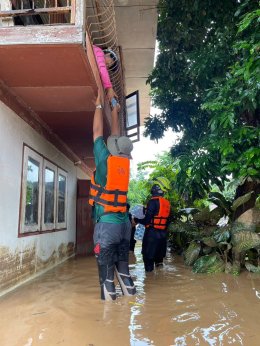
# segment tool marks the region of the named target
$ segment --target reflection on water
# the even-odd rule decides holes
[[[72,346],[177,346],[210,345],[214,346],[225,345],[241,345],[258,346],[260,342],[258,331],[258,325],[260,290],[260,275],[243,273],[239,277],[223,274],[209,276],[192,273],[190,269],[185,267],[181,258],[168,257],[163,268],[157,269],[152,273],[144,273],[139,243],[134,254],[130,254],[130,269],[137,287],[137,295],[133,297],[123,297],[118,284],[117,289],[118,299],[114,302],[104,302],[99,299],[98,277],[96,263],[94,258],[73,259],[0,299],[1,318],[0,329],[0,346],[27,346],[44,345],[53,346],[57,345]]]
[[[199,320],[200,318],[199,314],[194,312],[195,313],[184,313],[180,315],[173,318],[173,320],[177,321],[178,322],[186,322],[190,320]]]

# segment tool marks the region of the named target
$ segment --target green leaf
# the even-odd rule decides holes
[[[251,191],[246,194],[237,198],[233,203],[231,207],[232,210],[234,211],[240,206],[244,204],[250,200],[251,196],[254,192],[255,191]]]
[[[214,240],[218,243],[228,242],[228,241],[230,237],[230,231],[228,226],[227,226],[220,228],[215,231],[214,231],[212,236]]]
[[[260,237],[257,233],[250,231],[242,231],[232,234],[232,236],[231,241],[234,247],[234,250],[238,252],[239,253],[246,251],[250,249],[259,247],[260,245]]]
[[[248,262],[246,262],[245,265],[246,269],[250,272],[256,273],[260,273],[260,268],[259,266],[257,267],[252,264]]]
[[[216,192],[211,192],[209,195],[209,201],[213,202],[215,204],[219,207],[224,211],[226,215],[230,214],[230,206],[231,208],[230,202],[226,201],[225,197],[220,193]]]
[[[202,237],[202,242],[206,245],[212,248],[217,247],[217,242],[213,239],[215,238],[209,237],[204,237],[203,239]]]
[[[213,273],[217,273],[224,272],[225,268],[225,264],[223,260],[217,255],[211,254],[213,255],[206,255],[197,259],[193,266],[193,272],[196,273],[209,273],[207,274]]]
[[[192,242],[187,249],[184,254],[184,261],[186,265],[192,265],[196,260],[199,256],[199,255],[201,248],[200,244],[196,243],[197,242]]]

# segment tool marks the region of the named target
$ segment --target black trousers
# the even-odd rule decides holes
[[[135,247],[136,241],[134,237],[135,235],[136,227],[132,227],[131,232],[130,245],[129,249],[130,251],[134,251]]]
[[[163,262],[163,258],[166,256],[167,242],[167,232],[164,230],[158,230],[153,228],[149,228],[145,230],[145,231],[142,244],[142,252],[145,269],[147,272],[153,271],[155,265]]]

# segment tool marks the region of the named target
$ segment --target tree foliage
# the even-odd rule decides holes
[[[172,208],[172,212],[176,214],[178,210],[184,206],[184,201],[177,191],[175,184],[176,182],[176,177],[180,170],[179,166],[178,161],[174,160],[170,154],[165,152],[160,155],[157,155],[153,161],[147,161],[143,162],[138,165],[138,173],[137,177],[131,179],[130,182],[128,194],[128,198],[131,205],[139,204],[146,205],[151,195],[150,193],[153,182],[156,177],[162,176],[167,178],[170,182],[171,186],[171,190],[164,196],[169,199]]]
[[[132,177],[130,180],[128,194],[128,201],[130,205],[130,206],[139,205],[139,204],[144,205],[146,204],[147,197],[149,192],[149,184],[143,172],[138,172],[138,174],[136,177]]]
[[[172,148],[171,153],[173,157],[178,159],[180,169],[175,178],[179,192],[187,194],[190,200],[205,196],[210,190],[213,183],[222,190],[230,175],[239,181],[249,179],[257,180],[260,176],[260,148],[259,143],[260,133],[259,128],[260,118],[260,57],[260,37],[259,22],[260,12],[258,0],[246,0],[241,2],[237,0],[224,1],[200,0],[161,0],[158,7],[159,15],[158,29],[159,53],[156,66],[147,80],[152,90],[153,103],[162,110],[162,114],[147,118],[145,134],[153,139],[160,139],[166,129],[171,128],[176,131],[182,131],[183,135],[178,144]]]

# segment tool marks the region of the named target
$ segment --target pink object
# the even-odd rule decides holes
[[[98,46],[93,45],[93,49],[98,67],[99,71],[103,86],[105,89],[112,88],[112,84],[108,73],[105,61],[105,57],[104,53],[101,48],[97,47]]]

